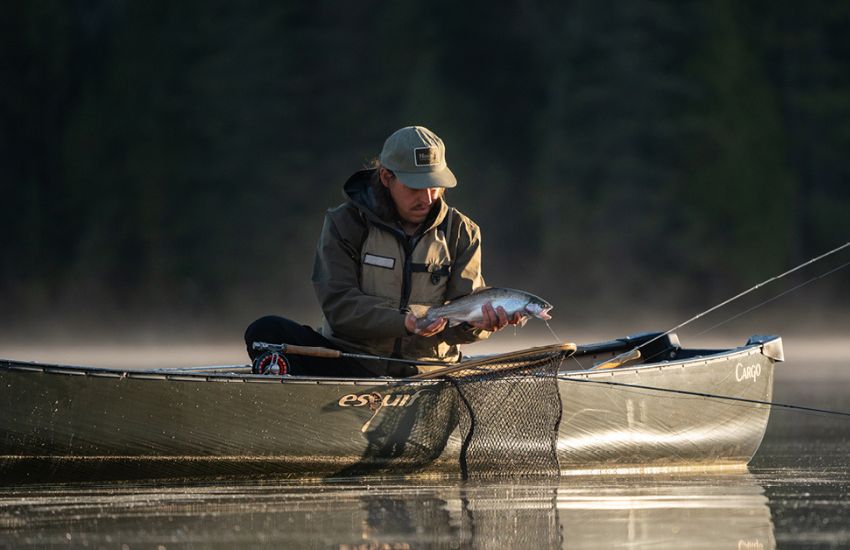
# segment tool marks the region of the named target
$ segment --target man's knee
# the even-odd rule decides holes
[[[286,342],[288,337],[288,333],[287,329],[290,324],[294,324],[293,322],[281,317],[272,315],[268,315],[257,319],[250,324],[245,331],[244,337],[249,356],[253,359],[258,353],[253,350],[252,346],[254,342],[263,342],[277,344]]]
[[[252,348],[253,342],[262,342],[276,344],[283,343],[308,346],[325,345],[322,341],[321,337],[308,327],[299,324],[289,319],[273,315],[269,315],[257,319],[248,326],[245,332],[245,340],[249,355],[254,359],[256,355]]]
[[[257,319],[250,324],[247,328],[244,336],[246,342],[258,341],[258,336],[270,335],[279,332],[280,320],[283,319],[277,316],[269,315]]]

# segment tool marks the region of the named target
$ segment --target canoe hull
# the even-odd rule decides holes
[[[774,361],[756,349],[717,357],[629,369],[619,369],[606,373],[583,373],[566,377],[580,382],[562,383],[560,387],[564,413],[560,426],[558,460],[564,470],[635,469],[706,466],[742,465],[748,463],[759,447],[767,426],[771,406],[742,400],[769,402],[773,396]],[[703,394],[726,396],[735,399],[717,399]]]
[[[326,379],[298,379],[229,374],[169,374],[52,366],[6,361],[0,363],[0,467],[6,479],[119,477],[123,478],[263,474],[310,476],[423,473],[458,474],[463,438],[446,412],[454,407],[454,388],[442,381]],[[760,343],[725,352],[687,359],[605,371],[562,371],[557,383],[562,405],[557,444],[557,464],[563,472],[743,466],[752,458],[764,435],[770,406],[695,395],[708,393],[764,402],[772,398],[774,359],[764,354]]]

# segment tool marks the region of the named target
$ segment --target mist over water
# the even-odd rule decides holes
[[[22,327],[16,330],[0,330],[0,358],[45,363],[131,369],[179,367],[209,365],[245,364],[248,360],[242,335],[250,320],[247,316],[243,327],[240,323],[194,325],[186,321],[166,320],[158,325],[118,328],[100,323],[91,328],[70,318],[47,321],[45,326]],[[790,307],[770,308],[702,334],[703,330],[735,313],[740,308],[734,307],[675,331],[684,347],[727,348],[743,345],[752,334],[772,334],[783,336],[788,361],[817,359],[820,365],[815,371],[805,370],[807,376],[827,375],[836,368],[832,359],[850,347],[850,334],[842,328],[850,325],[848,313],[835,310],[801,311]],[[546,322],[531,318],[524,327],[508,327],[484,341],[463,346],[464,355],[470,356],[508,352],[535,346],[567,342],[586,344],[644,332],[663,332],[675,326],[695,312],[680,314],[642,313],[642,307],[624,305],[619,315],[593,317],[593,312],[571,309],[569,304],[562,304],[553,313],[554,320]],[[292,317],[312,326],[319,326],[321,315],[306,311]],[[796,375],[801,369],[779,369],[787,375]]]

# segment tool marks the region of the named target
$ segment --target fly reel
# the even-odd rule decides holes
[[[285,375],[289,374],[289,363],[284,354],[272,351],[269,351],[257,357],[252,364],[252,374],[269,375]]]

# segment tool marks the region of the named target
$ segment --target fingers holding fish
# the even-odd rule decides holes
[[[471,326],[481,330],[493,331],[497,330],[495,326],[497,319],[496,315],[491,303],[487,302],[481,306],[481,318],[470,319],[468,322]]]
[[[508,315],[504,307],[499,306],[495,309],[490,301],[481,306],[482,319],[468,322],[474,327],[492,332],[500,330],[516,317],[516,315],[509,319]]]
[[[448,319],[443,317],[438,318],[431,322],[426,324],[424,320],[418,318],[412,313],[408,313],[405,317],[405,327],[410,334],[415,334],[419,336],[428,337],[437,334],[446,328]]]
[[[525,325],[529,318],[530,317],[519,312],[517,312],[509,318],[508,324],[517,326],[522,327]]]
[[[508,316],[506,311],[503,306],[498,306],[494,311],[497,317],[495,325],[496,330],[500,330],[505,327],[508,323]],[[492,304],[488,304],[489,308],[493,310]]]
[[[433,323],[421,330],[417,333],[421,336],[428,337],[437,334],[445,329],[447,325],[448,320],[445,318],[439,318]]]

